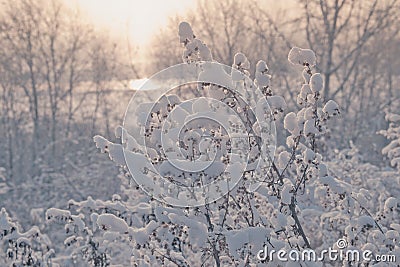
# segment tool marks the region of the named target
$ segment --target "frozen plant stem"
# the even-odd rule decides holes
[[[305,234],[301,224],[298,218],[296,210],[295,198],[292,195],[291,200],[291,202],[289,206],[290,212],[291,210],[291,215],[294,220],[296,224],[297,229],[299,233],[302,237],[304,242],[307,247],[307,248],[311,248],[311,246]]]

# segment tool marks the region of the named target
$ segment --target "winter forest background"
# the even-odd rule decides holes
[[[284,1],[279,6],[271,1],[198,1],[196,7],[170,19],[144,48],[138,49],[134,40],[118,39],[63,2],[56,0],[0,1],[0,209],[0,266],[267,266],[357,266],[360,262],[350,260],[317,262],[280,262],[275,259],[260,261],[255,256],[262,247],[302,250],[309,248],[319,251],[331,247],[342,237],[351,249],[370,250],[375,254],[396,255],[397,262],[364,262],[365,266],[399,266],[400,262],[400,58],[400,2],[396,0],[328,0]],[[195,208],[176,208],[156,200],[144,193],[131,177],[121,151],[140,152],[121,126],[126,108],[138,85],[138,81],[178,63],[200,64],[201,60],[214,60],[231,67],[244,75],[232,80],[245,87],[247,81],[254,81],[274,112],[265,118],[276,123],[277,147],[274,160],[263,173],[247,169],[237,187],[217,201]],[[183,87],[172,90],[180,99],[200,97],[195,87]],[[263,185],[255,192],[248,191],[249,177],[264,176]],[[166,97],[165,106],[153,111],[158,117],[180,103]],[[153,144],[156,156],[148,160],[160,167],[165,160]],[[204,83],[200,88],[210,94],[221,89]],[[142,102],[149,102],[155,92],[142,92]],[[238,106],[242,105],[231,92],[221,91],[235,101]],[[262,153],[260,146],[252,157],[258,159]],[[218,149],[224,145],[221,137]]]

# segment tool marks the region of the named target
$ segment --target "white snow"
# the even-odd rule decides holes
[[[110,159],[116,163],[118,165],[125,165],[125,160],[123,146],[119,144],[110,143],[109,146],[109,155]]]
[[[316,73],[312,75],[310,79],[310,87],[313,93],[315,93],[321,91],[323,88],[323,79],[321,74],[320,73]]]
[[[8,231],[14,226],[10,221],[9,216],[8,218],[8,214],[5,209],[6,208],[2,208],[0,214],[0,231]]]
[[[323,112],[327,113],[328,115],[333,116],[339,114],[339,106],[335,101],[331,100],[330,100],[324,105],[323,110]]]
[[[97,148],[100,148],[102,153],[105,153],[107,151],[108,147],[108,146],[110,143],[108,140],[101,136],[97,135],[93,137],[94,142],[95,142]]]
[[[396,206],[397,208],[397,199],[393,197],[389,197],[385,202],[384,209],[386,211],[393,210]]]
[[[310,120],[305,121],[303,132],[305,136],[315,135],[319,133],[318,129],[315,126],[315,121],[312,119]]]
[[[319,176],[322,177],[327,176],[328,174],[328,169],[326,165],[322,163],[321,162],[318,166],[319,172]]]
[[[118,232],[122,234],[127,233],[128,229],[128,226],[126,222],[122,219],[112,214],[102,214],[98,216],[97,220],[97,224],[101,230],[102,229],[103,229],[115,232]]]
[[[198,77],[198,81],[211,83],[222,86],[226,88],[233,88],[232,77],[225,72],[222,65],[216,64],[218,63],[204,62],[206,63],[202,64],[203,70],[199,75]]]
[[[311,149],[307,148],[303,153],[303,158],[304,162],[309,164],[310,163],[315,159],[315,154]]]
[[[290,160],[291,156],[291,154],[285,150],[286,151],[283,151],[279,154],[278,159],[278,167],[282,169],[286,167],[286,166]]]
[[[287,114],[284,119],[284,128],[290,132],[291,134],[295,134],[298,133],[298,124],[296,114],[293,112],[291,112]]]
[[[250,64],[246,56],[242,53],[236,53],[234,57],[234,65],[238,66],[244,69],[248,69],[250,68]]]
[[[96,147],[100,149],[102,153],[109,153],[109,158],[113,161],[118,165],[125,165],[125,160],[124,156],[123,147],[122,145],[109,142],[108,140],[101,136],[97,135],[93,137],[93,139],[96,144]],[[117,130],[116,134],[121,134],[122,136],[122,128],[121,130]]]
[[[185,22],[181,22],[179,25],[179,32],[178,32],[180,39],[181,44],[187,40],[192,41],[194,37],[193,31],[189,23]]]
[[[256,66],[255,78],[255,82],[254,80],[256,86],[261,89],[262,88],[267,87],[270,85],[270,81],[271,77],[267,72],[269,71],[267,64],[263,60],[259,60]]]
[[[199,248],[204,246],[207,241],[208,234],[207,233],[207,228],[205,224],[199,221],[194,220],[184,216],[180,216],[176,214],[173,213],[168,215],[169,218],[173,223],[180,224],[187,226],[189,229],[188,234],[190,239],[193,244]]]
[[[261,60],[259,60],[256,65],[256,72],[261,73],[263,74],[268,72],[269,70],[269,69],[265,61]]]
[[[314,111],[312,107],[309,107],[305,109],[304,112],[304,119],[305,121],[313,119],[314,115]]]
[[[361,215],[363,216],[358,217],[357,224],[361,227],[374,227],[375,223],[373,218],[371,216],[365,215]]]
[[[46,211],[46,219],[49,221],[54,221],[59,222],[61,221],[66,222],[71,219],[71,215],[70,211],[66,210],[63,210],[55,208],[51,208]]]
[[[303,65],[307,63],[311,66],[314,66],[316,63],[316,59],[315,54],[312,50],[308,49],[304,49],[297,47],[293,47],[290,51],[288,55],[288,60],[293,64],[298,64]]]
[[[285,184],[282,190],[281,195],[281,202],[288,205],[291,203],[291,194],[290,192],[292,188],[291,185],[287,184]]]
[[[268,103],[271,108],[271,109],[275,109],[281,111],[285,110],[286,108],[286,103],[282,96],[271,96],[267,98]]]
[[[233,257],[235,259],[240,259],[239,250],[247,244],[254,246],[254,250],[257,251],[262,248],[262,244],[264,243],[266,239],[270,237],[270,232],[267,228],[261,227],[250,227],[245,229],[228,231],[225,234],[229,252]]]
[[[388,113],[385,115],[385,119],[390,122],[400,122],[400,116],[399,114],[389,113]]]
[[[303,84],[301,88],[300,94],[302,98],[303,99],[307,99],[307,95],[312,93],[311,89],[309,84]]]

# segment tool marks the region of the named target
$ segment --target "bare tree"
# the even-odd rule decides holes
[[[245,1],[226,0],[222,1],[198,1],[196,8],[183,15],[170,18],[168,25],[163,30],[155,36],[149,48],[149,63],[148,72],[153,73],[169,66],[180,63],[181,53],[180,49],[169,46],[167,50],[164,45],[175,42],[177,38],[176,24],[180,21],[185,20],[196,26],[199,35],[203,36],[204,40],[213,52],[214,59],[227,65],[232,65],[234,55],[239,51],[245,51],[251,61],[255,62],[257,59],[267,57],[268,63],[280,62],[284,61],[286,57],[286,52],[290,45],[283,47],[278,43],[284,36],[277,31],[278,23],[271,27],[272,15],[267,10],[268,5],[254,1]],[[276,9],[276,14],[282,14],[280,10]],[[282,63],[277,64],[281,70]],[[269,15],[271,19],[264,19]],[[251,70],[254,71],[254,65]]]
[[[7,194],[0,194],[0,202],[12,209],[21,210],[21,201],[27,202],[30,207],[46,203],[55,203],[61,199],[67,200],[73,196],[80,198],[87,194],[96,194],[102,190],[95,187],[87,177],[87,170],[98,164],[89,153],[94,150],[91,145],[91,134],[98,131],[110,132],[117,122],[112,118],[123,113],[110,103],[117,97],[115,90],[116,86],[123,89],[127,87],[128,79],[135,78],[138,73],[132,73],[132,62],[128,61],[126,49],[118,45],[118,42],[94,27],[81,16],[78,11],[69,9],[59,0],[29,0],[1,1],[0,18],[0,168],[6,168],[5,176],[7,184],[10,189]],[[118,184],[109,186],[109,181],[104,180],[103,188],[117,188]],[[110,177],[117,172],[110,169]],[[65,188],[61,194],[56,188]],[[25,220],[30,215],[23,215]]]

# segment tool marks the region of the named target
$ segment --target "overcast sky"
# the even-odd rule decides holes
[[[167,22],[168,17],[177,14],[182,14],[188,9],[195,7],[196,1],[194,0],[111,0],[63,0],[70,6],[79,8],[82,14],[87,16],[94,23],[101,27],[109,28],[111,34],[126,38],[127,33],[134,44],[143,45],[149,41],[152,35],[157,32],[160,27]]]

